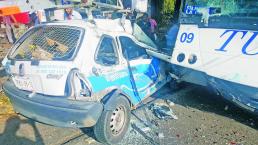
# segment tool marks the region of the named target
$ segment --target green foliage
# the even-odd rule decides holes
[[[171,13],[163,13],[162,12],[161,17],[158,18],[158,23],[159,27],[168,27],[171,23],[172,18],[173,20],[173,14]]]
[[[174,12],[175,4],[175,0],[164,0],[163,5],[163,7],[162,12],[165,13],[173,13]]]
[[[158,16],[158,22],[160,27],[167,27],[169,26],[172,19],[173,19],[173,15],[175,7],[175,4],[176,0],[161,0],[163,1],[162,6],[161,13],[159,14],[161,14],[159,18]]]

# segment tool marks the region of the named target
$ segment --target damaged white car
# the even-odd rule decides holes
[[[91,22],[90,21],[75,21],[50,23],[32,28],[26,33],[13,45],[12,49],[3,62],[7,72],[11,77],[3,86],[4,91],[10,99],[16,111],[25,116],[34,120],[55,126],[79,128],[89,127],[93,127],[96,138],[101,142],[111,144],[119,142],[127,131],[130,120],[130,113],[131,109],[136,107],[142,100],[150,96],[170,80],[165,74],[163,62],[155,58],[151,57],[147,54],[147,49],[155,49],[155,45],[142,33],[137,33],[132,29],[130,21],[126,20],[122,26],[120,20],[96,20]],[[139,95],[136,94],[131,81],[130,70]],[[139,28],[136,24],[134,28]]]

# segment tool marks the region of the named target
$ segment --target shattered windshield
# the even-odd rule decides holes
[[[15,44],[19,47],[17,49],[8,56],[12,59],[21,60],[65,60],[69,59],[73,56],[74,52],[80,41],[79,40],[81,37],[82,30],[78,28],[73,27],[61,26],[42,26],[40,27],[36,27],[32,29],[27,33],[26,33],[24,37]]]
[[[219,8],[220,10],[215,13],[220,13],[220,15],[242,16],[257,17],[258,17],[258,1],[256,0],[186,0],[184,4],[184,13],[192,15],[200,13],[204,14],[203,13],[198,11],[203,8],[207,8],[208,9],[207,13],[212,14],[214,14],[214,8]]]
[[[137,40],[143,43],[144,43],[149,46],[155,49],[157,49],[157,47],[154,43],[142,30],[137,24],[134,24],[134,27],[133,34]]]

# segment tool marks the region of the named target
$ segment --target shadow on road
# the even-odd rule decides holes
[[[86,134],[87,136],[92,138],[96,140],[96,138],[94,134],[93,127],[88,127],[90,128],[82,128],[80,129],[82,133]]]
[[[201,111],[213,113],[230,118],[237,121],[250,127],[258,130],[258,116],[247,111],[235,105],[221,96],[220,95],[216,95],[213,91],[203,87],[199,86],[193,86],[185,83],[182,89],[186,87],[193,87],[195,88],[191,91],[183,95],[179,95],[181,96],[179,97],[174,98],[172,97],[168,99],[180,105],[181,105],[185,107],[189,107],[197,109]],[[176,93],[178,92],[172,92],[174,93],[172,94]]]
[[[22,120],[17,116],[13,116],[8,119],[7,119],[4,131],[1,135],[0,133],[0,144],[9,145],[16,145],[20,144],[29,145],[36,145],[34,144],[40,145],[44,145],[41,135],[40,135],[38,130],[36,126],[34,121],[28,120]],[[22,124],[28,124],[32,126],[36,140],[37,141],[33,141],[27,138],[18,136],[16,135],[18,130],[20,129],[20,125]]]

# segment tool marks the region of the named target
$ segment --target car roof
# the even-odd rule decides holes
[[[95,29],[100,32],[106,34],[113,36],[126,35],[132,35],[132,28],[131,23],[129,20],[125,20],[124,23],[124,28],[121,24],[121,19],[95,19],[91,21],[87,20],[75,20],[57,21],[43,24],[46,25],[61,25],[79,27],[85,29],[89,28],[91,29]]]
[[[93,30],[100,34],[104,34],[109,35],[113,37],[123,36],[134,37],[135,39],[135,35],[133,35],[133,28],[130,20],[125,19],[123,22],[121,19],[95,19],[93,20],[74,20],[58,21],[44,24],[47,25],[58,25],[73,26],[82,28],[86,30],[89,29]],[[150,47],[155,48],[156,48],[155,44],[151,45],[147,43],[143,42],[140,42]],[[123,27],[122,25],[121,23],[123,23]]]

